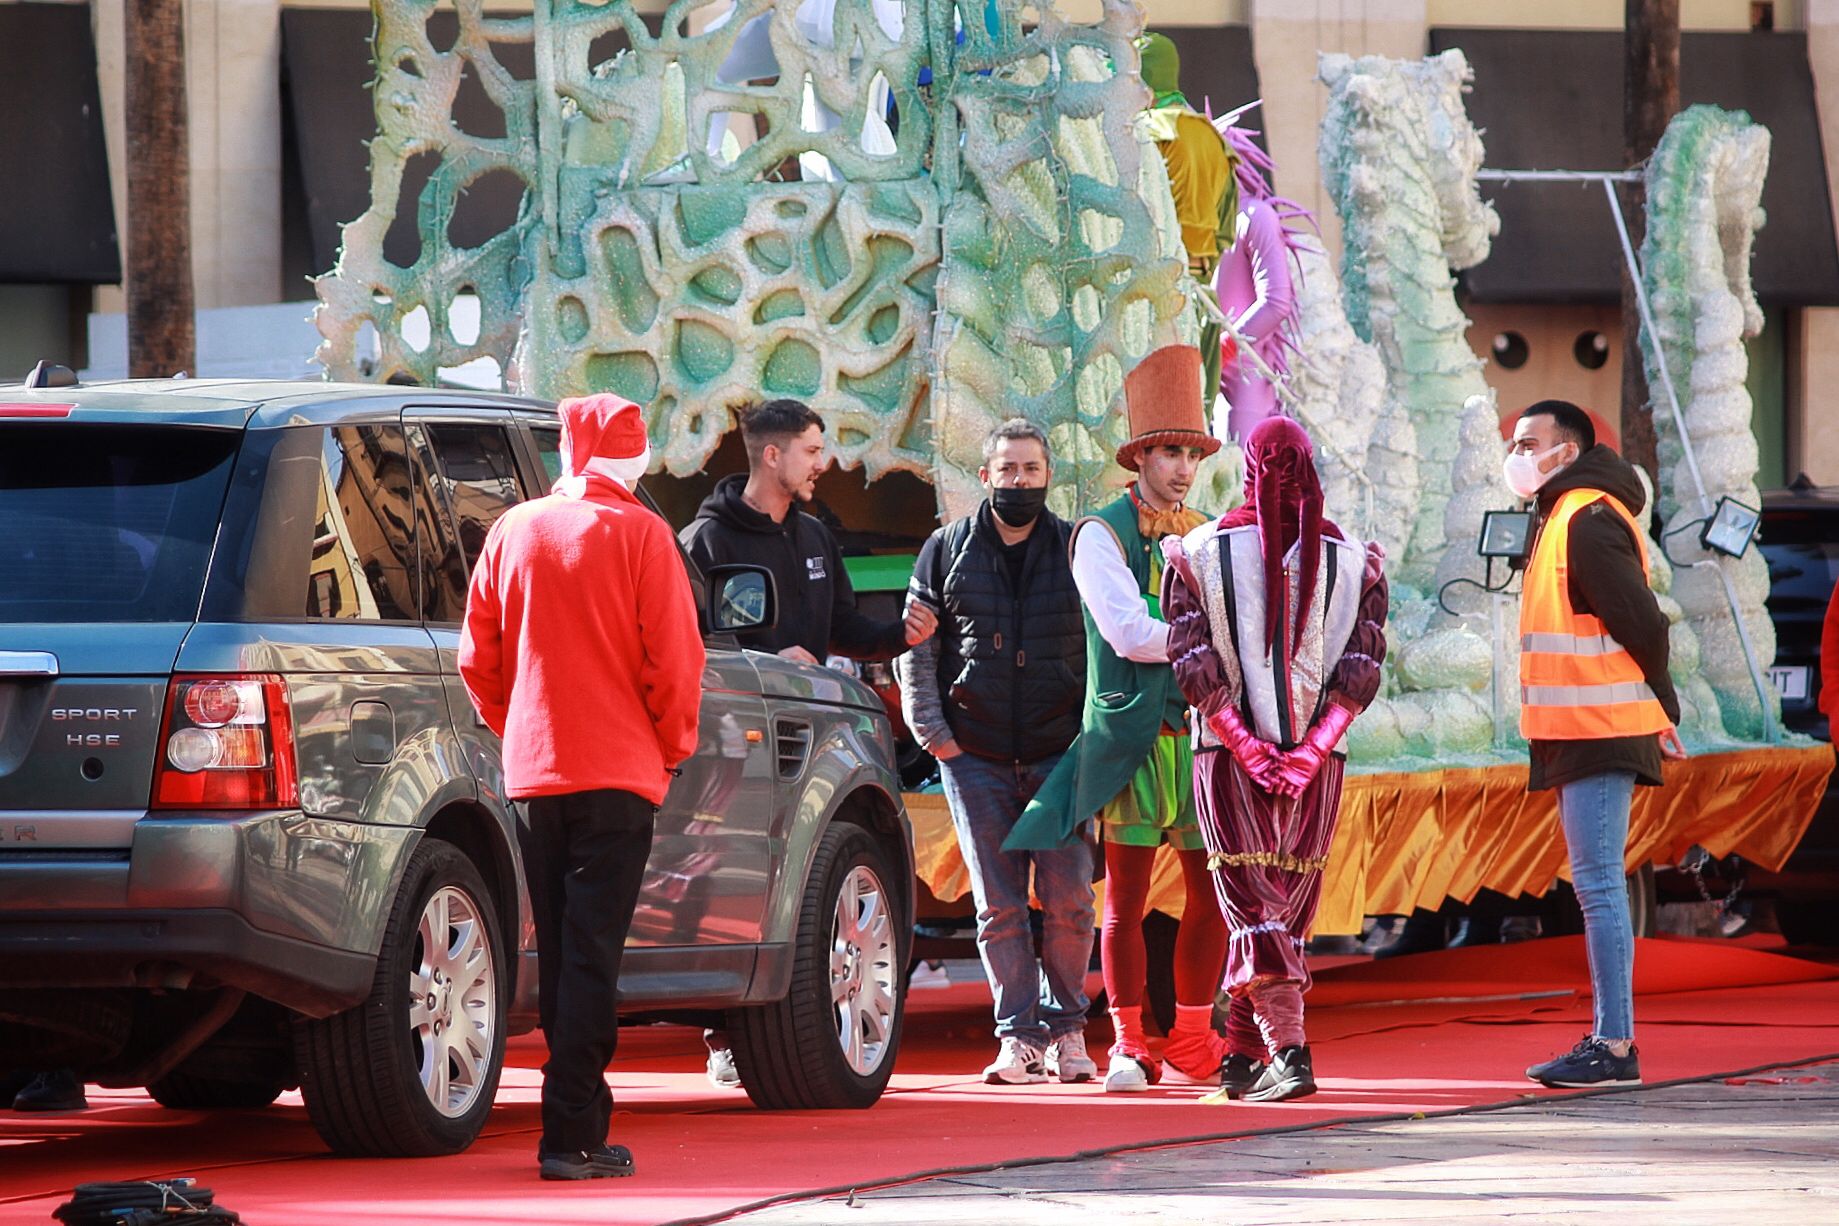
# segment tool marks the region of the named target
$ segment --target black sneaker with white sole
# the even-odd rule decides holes
[[[1551,1088],[1602,1088],[1641,1085],[1637,1049],[1631,1044],[1627,1055],[1618,1057],[1604,1039],[1591,1035],[1581,1040],[1570,1052],[1528,1068],[1526,1076]]]
[[[1317,1088],[1313,1073],[1310,1049],[1306,1046],[1291,1045],[1278,1051],[1243,1097],[1246,1102],[1277,1102],[1304,1097],[1314,1094]]]
[[[1229,1099],[1240,1099],[1257,1084],[1266,1067],[1266,1063],[1254,1057],[1238,1053],[1230,1053],[1223,1061],[1220,1076],[1220,1087]]]
[[[593,1151],[542,1152],[539,1156],[541,1178],[545,1180],[582,1180],[633,1176],[635,1169],[632,1154],[624,1145],[603,1145]]]

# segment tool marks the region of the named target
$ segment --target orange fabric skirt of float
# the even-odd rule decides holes
[[[1527,794],[1525,764],[1347,775],[1339,826],[1324,876],[1317,934],[1358,934],[1365,915],[1409,913],[1415,907],[1437,908],[1447,896],[1468,902],[1484,887],[1511,896],[1543,893],[1568,872],[1553,791]],[[1810,823],[1834,766],[1833,747],[1820,744],[1708,753],[1665,765],[1665,787],[1636,789],[1626,865],[1677,864],[1695,843],[1717,857],[1735,854],[1768,870],[1780,869]],[[905,799],[914,830],[917,875],[937,899],[950,903],[969,894],[969,880],[942,794],[908,794]],[[1156,862],[1150,897],[1151,906],[1179,918],[1182,896],[1178,864],[1165,847]]]

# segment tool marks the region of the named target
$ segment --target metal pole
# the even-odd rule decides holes
[[[1610,181],[1605,180],[1603,184],[1624,256],[1632,278],[1643,329],[1652,340],[1657,366],[1688,467],[1699,497],[1701,513],[1709,515],[1713,509],[1695,455],[1652,312],[1638,260],[1633,248],[1620,202]]]
[[[1510,169],[1506,170],[1482,169],[1475,174],[1478,181],[1507,183],[1522,182],[1566,182],[1586,184],[1600,182],[1634,182],[1640,178],[1640,172],[1636,170],[1609,172],[1593,171],[1536,170]]]
[[[1633,248],[1619,200],[1611,183],[1605,180],[1604,186],[1625,259],[1630,270],[1643,329],[1651,340],[1660,380],[1666,395],[1689,471],[1698,492],[1701,513],[1709,517],[1713,509],[1686,426],[1659,333],[1655,325],[1640,266]],[[1708,566],[1716,570],[1721,580],[1746,664],[1759,700],[1766,744],[1779,744],[1779,733],[1770,702],[1769,685],[1758,663],[1753,643],[1742,615],[1734,583],[1720,558],[1708,558],[1691,564],[1695,567]]]
[[[1509,653],[1496,647],[1492,681],[1492,713],[1494,729],[1493,745],[1498,752],[1508,749],[1509,737],[1505,727],[1506,703],[1504,674]],[[1497,591],[1491,598],[1492,606],[1491,613],[1493,641],[1498,645],[1505,644],[1507,639],[1505,610],[1510,598]],[[1488,558],[1488,578],[1491,584],[1493,559]]]

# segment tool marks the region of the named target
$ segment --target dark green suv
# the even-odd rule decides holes
[[[343,1153],[434,1154],[465,1148],[489,1113],[508,1036],[536,1025],[537,955],[498,742],[472,711],[455,664],[469,571],[496,516],[557,478],[560,426],[549,406],[506,397],[378,386],[164,381],[0,390],[0,984],[0,1067],[71,1067],[101,1085],[145,1085],[169,1107],[258,1107],[297,1083],[321,1136]],[[747,567],[704,579],[686,559],[709,636],[700,744],[662,807],[622,980],[622,1014],[723,1020],[749,1093],[762,1107],[865,1107],[886,1086],[899,1041],[912,903],[911,845],[882,701],[850,677],[739,649],[721,632],[771,617],[770,585]]]

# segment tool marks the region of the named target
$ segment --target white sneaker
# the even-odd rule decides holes
[[[1029,1084],[1047,1081],[1042,1051],[1017,1036],[1003,1038],[997,1059],[985,1068],[982,1079],[988,1084]]]
[[[1081,1083],[1093,1080],[1097,1074],[1097,1065],[1089,1055],[1083,1033],[1075,1031],[1065,1035],[1049,1044],[1045,1057],[1046,1071],[1063,1083]]]
[[[1131,1056],[1114,1051],[1110,1057],[1103,1088],[1106,1093],[1125,1093],[1146,1092],[1151,1084],[1148,1075],[1140,1062]]]
[[[742,1087],[742,1080],[736,1066],[732,1050],[727,1048],[709,1050],[707,1059],[706,1073],[711,1084],[720,1089],[738,1089]]]
[[[949,973],[941,961],[921,961],[911,972],[908,985],[911,989],[948,988],[952,985]]]

